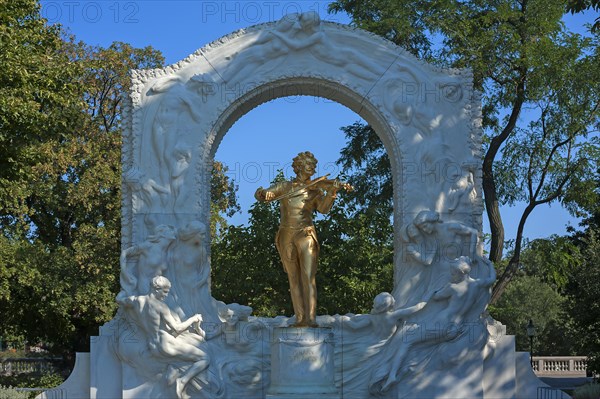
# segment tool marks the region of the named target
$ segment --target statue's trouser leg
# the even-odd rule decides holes
[[[297,234],[295,243],[299,257],[300,269],[300,277],[304,304],[304,308],[308,314],[308,325],[316,325],[316,307],[317,301],[316,274],[318,262],[319,246],[316,238],[316,234],[313,227],[308,227],[304,229],[304,234]]]
[[[283,264],[283,267],[287,274],[290,287],[290,292],[297,324],[305,322],[305,310],[302,295],[302,290],[300,276],[300,266],[298,260],[298,256],[294,242],[294,237],[298,231],[297,229],[281,228],[278,232],[276,239],[277,247],[281,259]]]

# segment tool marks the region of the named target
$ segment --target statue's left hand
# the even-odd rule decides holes
[[[334,179],[333,188],[336,192],[337,191],[341,189],[345,190],[346,192],[350,192],[354,190],[354,187],[350,184],[346,182],[342,182],[342,181],[336,179],[335,181]]]

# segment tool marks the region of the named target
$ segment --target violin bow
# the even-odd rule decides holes
[[[269,202],[277,201],[283,199],[291,197],[307,188],[312,186],[326,179],[330,175],[328,174],[325,175],[320,177],[313,180],[307,184],[303,186],[297,188],[268,201]]]

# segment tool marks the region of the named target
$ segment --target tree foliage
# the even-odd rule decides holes
[[[211,247],[212,285],[212,293],[214,297],[227,303],[239,303],[252,306],[255,314],[267,316],[291,314],[291,303],[289,299],[287,278],[280,262],[278,254],[274,244],[274,240],[279,224],[279,211],[277,203],[264,203],[256,202],[249,211],[250,217],[247,226],[227,226],[218,237],[213,238]],[[283,175],[279,174],[276,180],[283,179]]]
[[[527,351],[527,338],[524,334],[524,326],[528,319],[532,319],[538,328],[535,340],[535,351],[540,354],[555,355],[588,355],[588,368],[597,372],[600,368],[600,339],[597,334],[600,312],[598,284],[599,272],[598,263],[599,249],[597,216],[596,212],[581,223],[586,228],[582,231],[574,231],[568,236],[552,236],[546,239],[538,239],[527,243],[523,251],[521,266],[508,286],[505,293],[495,305],[490,307],[491,314],[508,326],[509,333],[517,335],[517,347]],[[596,203],[591,209],[596,209]]]
[[[579,248],[574,244],[572,238],[568,236],[563,236],[553,235],[544,239],[538,239],[528,242],[525,246],[521,259],[521,274],[538,277],[545,283],[549,284],[556,290],[562,293],[567,285],[571,273],[581,262],[581,256]]]
[[[69,121],[79,122],[82,118],[81,113],[82,99],[77,80],[81,73],[81,66],[71,61],[62,41],[59,28],[48,26],[39,15],[39,6],[34,0],[21,0],[13,2],[3,1],[0,11],[0,54],[0,145],[0,183],[1,193],[0,220],[6,235],[19,235],[27,222],[13,214],[28,215],[28,207],[24,200],[25,195],[33,191],[28,182],[37,177],[31,167],[43,161],[43,154],[39,154],[37,146],[65,135],[69,129]]]
[[[0,223],[2,227],[0,238],[0,335],[7,339],[17,337],[32,342],[47,342],[56,353],[88,350],[89,336],[98,334],[98,326],[110,319],[116,308],[114,298],[119,289],[121,150],[123,93],[130,87],[129,70],[161,67],[164,62],[162,55],[151,47],[139,49],[118,41],[106,48],[87,46],[66,35],[59,26],[50,26],[40,15],[39,3],[33,0],[19,0],[11,2],[2,1],[0,12],[0,82]],[[237,209],[234,186],[220,163],[215,162],[211,184],[213,191],[213,221],[223,220],[222,214],[230,214]]]
[[[494,2],[441,0],[430,2],[339,0],[331,4],[330,11],[348,13],[356,26],[373,31],[397,43],[419,57],[446,67],[470,68],[473,72],[475,88],[483,92],[483,123],[487,146],[482,164],[484,198],[491,231],[489,258],[496,263],[502,259],[504,248],[504,227],[498,206],[524,200],[525,206],[516,234],[515,247],[508,265],[495,287],[492,301],[497,300],[519,267],[525,224],[529,215],[539,205],[572,198],[572,192],[586,186],[592,171],[597,168],[600,89],[598,40],[597,36],[585,37],[568,31],[560,20],[566,11],[566,4],[560,0],[527,0]]]
[[[600,0],[569,0],[567,3],[567,10],[573,14],[582,12],[588,10],[593,10],[597,12],[600,11]],[[592,27],[592,31],[597,33],[600,29],[600,17],[597,17]]]
[[[569,329],[569,319],[564,309],[566,299],[553,287],[535,275],[522,275],[515,278],[508,286],[505,293],[495,305],[489,309],[491,316],[506,325],[507,333],[516,337],[516,350],[521,351],[529,351],[531,346],[526,331],[526,326],[531,318],[536,328],[536,333],[534,345],[534,354],[543,356],[570,355],[575,355],[572,345],[571,336]]]
[[[393,187],[390,162],[382,142],[372,128],[359,122],[355,122],[354,124],[340,128],[346,137],[346,144],[341,153],[338,163],[342,171],[342,176],[347,175],[349,183],[356,189],[344,196],[349,199],[346,204],[350,207],[349,211],[355,213],[361,210],[371,216],[379,215],[389,219],[393,212]]]
[[[572,271],[566,291],[569,299],[568,310],[574,321],[574,329],[578,353],[588,356],[587,368],[595,373],[600,373],[600,284],[597,283],[600,279],[600,242],[597,227],[587,229],[584,235],[576,236],[576,241],[581,249],[581,265]]]
[[[120,228],[120,163],[122,90],[129,85],[128,71],[133,68],[158,67],[164,62],[162,56],[151,48],[135,49],[125,43],[115,43],[106,49],[90,47],[65,37],[57,26],[48,26],[39,15],[39,9],[34,2],[11,2],[10,19],[3,24],[4,36],[14,38],[1,59],[12,64],[3,66],[0,79],[9,83],[2,96],[2,140],[11,144],[2,146],[7,167],[2,169],[2,226],[2,296],[3,334],[19,333],[32,342],[42,341],[52,343],[56,352],[87,349],[90,335],[97,334],[97,326],[111,318],[115,309],[114,296],[118,288]]]
[[[232,179],[227,175],[228,167],[216,159],[213,163],[213,167],[211,175],[211,210],[210,231],[213,238],[217,238],[227,226],[226,216],[231,217],[241,209],[237,201],[237,187]]]

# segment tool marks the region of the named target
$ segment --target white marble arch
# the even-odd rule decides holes
[[[481,234],[482,219],[481,172],[478,166],[471,175],[470,194],[459,193],[450,212],[447,198],[461,174],[461,167],[480,163],[482,142],[479,94],[473,88],[470,70],[441,69],[422,62],[387,40],[367,32],[344,25],[319,20],[315,13],[287,15],[280,21],[255,26],[235,32],[207,45],[180,62],[161,69],[132,71],[132,90],[126,99],[123,141],[123,163],[124,167],[122,248],[144,240],[158,224],[167,224],[179,228],[192,218],[207,222],[209,217],[210,173],[213,157],[223,137],[236,120],[257,106],[272,99],[293,95],[310,95],[330,99],[346,106],[356,112],[373,126],[384,144],[391,162],[394,181],[395,270],[395,297],[399,304],[405,304],[413,293],[410,269],[420,267],[406,252],[401,230],[422,210],[438,211],[444,221],[450,220],[464,224]],[[141,171],[141,182],[128,183],[127,176],[132,170]]]

